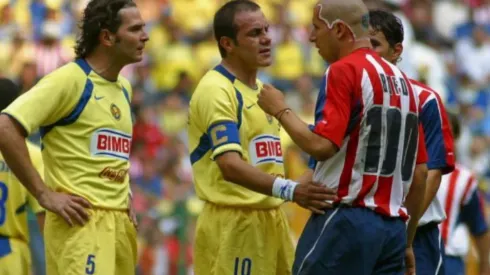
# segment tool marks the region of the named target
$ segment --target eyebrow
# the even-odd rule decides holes
[[[262,31],[262,29],[267,29],[271,26],[268,24],[264,26],[257,26],[253,27],[245,33],[250,34],[253,32],[258,31]]]
[[[147,25],[144,23],[139,23],[131,25],[127,28],[132,29],[138,29],[143,28]]]

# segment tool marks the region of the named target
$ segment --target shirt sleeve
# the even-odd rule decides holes
[[[215,84],[209,84],[202,88],[208,92],[202,94],[196,104],[198,109],[199,119],[206,132],[210,142],[212,151],[211,159],[215,159],[219,155],[229,151],[234,151],[243,154],[239,136],[239,124],[241,124],[241,106],[240,102],[242,102],[241,95],[231,87],[234,91],[229,91],[227,87],[220,86]]]
[[[316,119],[315,127],[313,132],[323,137],[328,139],[339,148],[341,147],[349,123],[351,112],[352,97],[355,90],[354,87],[355,83],[354,74],[351,69],[345,64],[334,64],[327,70],[325,84],[320,89],[320,93],[324,93],[324,96],[319,96],[319,100],[324,101],[325,102],[317,102],[317,106],[322,108],[320,117]]]
[[[452,145],[452,134],[451,134],[447,119],[443,119],[446,115],[441,108],[436,98],[434,98],[427,101],[422,107],[420,118],[424,133],[428,157],[427,165],[429,170],[436,169],[440,169],[445,174],[449,173],[454,170],[454,157]]]
[[[471,185],[470,190],[465,198],[463,198],[463,202],[462,209],[460,213],[460,217],[462,221],[467,225],[473,236],[479,236],[488,231],[488,226],[485,217],[485,213],[483,205],[483,200],[480,192],[477,186],[477,182],[473,177],[469,184]]]
[[[424,135],[424,131],[422,126],[423,125],[419,124],[419,131],[418,140],[419,138],[418,144],[417,157],[416,164],[419,164],[426,163],[428,159],[427,152]]]
[[[66,67],[63,67],[45,77],[29,91],[23,94],[4,110],[1,112],[15,119],[24,129],[28,135],[32,133],[42,126],[46,126],[54,123],[67,116],[71,111],[79,100],[79,96],[83,88],[78,86],[75,75],[70,71],[68,73]]]

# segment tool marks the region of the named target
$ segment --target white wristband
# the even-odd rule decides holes
[[[284,179],[277,177],[279,178],[276,178],[273,184],[272,193],[273,196],[288,201],[293,201],[294,191],[298,183],[290,180]]]

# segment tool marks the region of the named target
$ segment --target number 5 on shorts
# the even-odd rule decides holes
[[[241,261],[241,265],[240,262],[240,258],[236,257],[235,262],[234,275],[251,275],[251,271],[252,263],[251,259],[247,258],[245,258]],[[241,273],[239,273],[239,266],[241,266]]]
[[[90,254],[87,259],[86,268],[86,274],[91,275],[95,273],[95,264],[94,260],[96,255]]]

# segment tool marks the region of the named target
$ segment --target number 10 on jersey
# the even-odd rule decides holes
[[[397,108],[391,108],[387,110],[383,119],[383,106],[373,106],[367,113],[366,122],[370,129],[364,169],[365,173],[375,174],[379,173],[380,176],[390,176],[394,173],[397,162],[397,158],[401,156],[401,174],[403,182],[411,179],[413,164],[417,153],[418,131],[418,118],[416,114],[408,113],[405,118],[405,122],[404,137],[401,136],[403,119],[401,111]],[[398,154],[400,148],[398,148],[400,139],[402,139],[403,145],[401,154]],[[383,121],[386,126],[385,131],[383,131]],[[381,159],[383,160],[381,166],[379,165]],[[385,149],[382,153],[383,146]]]

